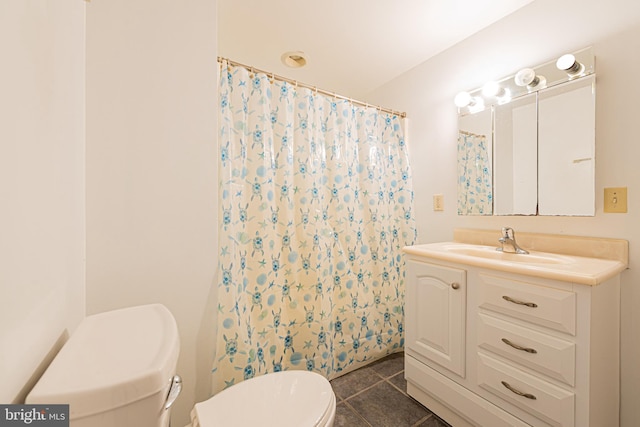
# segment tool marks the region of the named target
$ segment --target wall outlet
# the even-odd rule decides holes
[[[609,213],[627,213],[627,187],[618,187],[614,188],[604,188],[604,212]]]
[[[433,199],[433,210],[436,211],[444,211],[444,206],[443,195],[441,194],[434,194]]]

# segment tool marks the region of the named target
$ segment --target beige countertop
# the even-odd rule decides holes
[[[441,242],[437,243],[420,244],[403,248],[405,254],[495,270],[586,285],[597,285],[615,276],[627,268],[626,259],[610,259],[561,253],[535,251],[531,250],[529,254],[513,254],[496,251],[497,246],[492,246],[463,242]],[[581,250],[584,250],[585,241],[580,237]],[[600,239],[596,239],[598,247],[602,246]],[[614,243],[627,242],[615,240]],[[626,257],[626,251],[620,249]]]

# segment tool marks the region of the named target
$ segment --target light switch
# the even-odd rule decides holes
[[[433,210],[436,211],[443,211],[444,209],[443,195],[441,194],[434,194],[433,199]]]
[[[627,213],[627,187],[617,187],[613,188],[604,188],[604,213]]]

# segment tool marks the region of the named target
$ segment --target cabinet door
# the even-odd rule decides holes
[[[461,377],[465,375],[464,353],[465,349],[466,276],[466,272],[462,270],[409,260],[407,270],[408,274],[405,309],[406,319],[406,352],[426,362],[425,358],[436,363]]]

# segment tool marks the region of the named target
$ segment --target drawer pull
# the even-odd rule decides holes
[[[452,289],[457,290],[460,288],[460,284],[456,282],[453,282],[451,285]]]
[[[517,300],[505,295],[502,298],[507,301],[515,304],[522,305],[529,307],[534,308],[538,307],[538,305],[534,303],[530,302],[525,302]]]
[[[520,350],[529,353],[534,354],[538,353],[536,352],[538,351],[532,348],[523,347],[519,345],[513,343],[509,340],[505,338],[502,338],[502,342],[518,350]]]
[[[506,382],[505,381],[501,381],[502,385],[512,392],[520,396],[524,397],[528,399],[535,400],[537,399],[536,396],[531,394],[522,392],[514,388]]]

